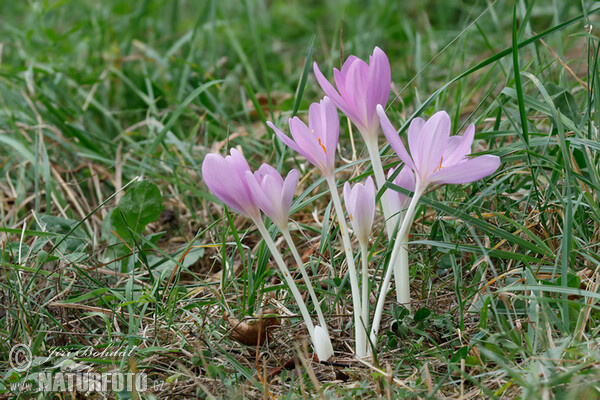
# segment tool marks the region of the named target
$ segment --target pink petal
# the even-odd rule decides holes
[[[346,60],[343,65],[341,71],[341,77],[345,79],[348,75],[350,68],[354,63],[356,60],[360,61],[360,59],[354,55],[350,55]],[[340,87],[339,83],[341,83],[337,80],[336,79],[336,84],[339,88]]]
[[[364,241],[368,240],[372,227],[374,217],[375,201],[375,187],[372,181],[372,178],[369,177],[371,184],[368,179],[366,185],[358,183],[354,186],[353,190],[355,198],[354,208],[351,222],[356,236],[358,237],[359,241]]]
[[[245,175],[248,186],[253,199],[263,212],[272,219],[275,212],[272,202],[262,188],[259,183],[255,175],[254,175],[248,170]]]
[[[373,193],[374,197],[375,196],[377,191],[373,180],[371,176],[369,176],[366,181],[365,186],[369,192]]]
[[[415,190],[415,185],[416,185],[414,172],[406,166],[404,166],[394,181],[396,185],[408,190],[413,191]],[[400,193],[397,193],[402,203],[401,207],[406,209],[407,203],[410,199],[410,197]]]
[[[263,192],[268,199],[269,204],[266,208],[270,209],[269,212],[262,210],[278,225],[283,219],[288,220],[281,203],[282,184],[283,182],[281,177],[278,173],[276,178],[270,175],[265,176],[262,182],[261,187]],[[277,182],[278,180],[282,183]]]
[[[339,139],[339,118],[335,107],[328,97],[323,97],[325,98],[321,101],[322,107],[325,111],[325,144],[328,167],[334,170],[335,160],[335,156]]]
[[[368,81],[368,67],[366,63],[358,58],[349,67],[346,79],[345,93],[341,93],[347,104],[352,104],[352,109],[358,119],[358,122],[365,127],[368,127],[366,104],[367,89]]]
[[[409,155],[396,130],[392,125],[387,116],[382,106],[377,104],[377,112],[380,118],[381,127],[387,140],[393,149],[402,161],[412,169],[415,170],[415,165],[412,159]]]
[[[346,207],[347,211],[349,215],[352,215],[354,211],[355,198],[349,182],[347,180],[344,185],[343,191],[344,203]]]
[[[500,165],[500,158],[493,155],[483,155],[460,162],[460,163],[449,166],[431,175],[428,180],[428,183],[435,184],[460,184],[473,182],[489,175],[496,171]]]
[[[285,145],[286,145],[295,151],[301,154],[301,151],[294,141],[276,127],[271,121],[267,121],[267,125],[274,131],[279,138],[279,139],[283,141]]]
[[[474,125],[472,123],[466,130],[463,136],[453,136],[449,138],[454,140],[452,152],[447,151],[449,156],[446,156],[446,151],[444,154],[444,164],[449,166],[460,161],[464,158],[471,153],[471,147],[474,139],[475,129]]]
[[[339,136],[339,120],[336,108],[328,97],[324,97],[320,103],[313,103],[309,108],[309,124],[315,148],[315,154],[313,155],[315,159],[319,158],[322,165],[321,169],[324,171],[334,171],[335,153]]]
[[[340,110],[344,114],[360,129],[364,128],[363,127],[357,111],[355,108],[354,100],[351,96],[347,94],[346,87],[346,78],[341,76],[342,73],[336,69],[334,69],[334,76],[340,95],[344,104],[340,104],[336,99],[332,97],[327,94]]]
[[[292,169],[288,174],[284,182],[281,194],[281,198],[282,208],[287,211],[289,217],[289,211],[292,203],[296,188],[298,184],[299,176],[297,169]]]
[[[232,156],[225,158],[217,154],[208,154],[205,158],[202,165],[202,171],[203,179],[209,189],[215,196],[229,207],[239,213],[251,217],[255,217],[260,215],[258,210],[252,198],[247,185],[238,172],[242,170],[247,163],[239,153],[243,161],[241,164],[236,154],[237,152],[234,148],[231,152]],[[249,166],[247,171],[250,171]]]
[[[382,50],[376,47],[372,56],[370,56],[370,62],[367,80],[368,84],[366,96],[366,107],[368,126],[369,129],[373,129],[377,125],[376,107],[378,103],[385,107],[387,104],[391,87],[391,72],[388,58]]]
[[[354,114],[350,107],[343,98],[333,86],[324,76],[319,69],[316,61],[313,65],[313,69],[318,82],[322,89],[325,93],[333,102],[340,110],[352,120]],[[334,76],[337,70],[334,69]]]
[[[319,168],[323,168],[325,159],[324,153],[321,147],[318,143],[317,136],[319,127],[307,127],[297,116],[289,120],[291,134],[298,148],[298,153],[305,157],[310,162]],[[309,119],[311,114],[309,111]]]
[[[426,122],[421,131],[421,136],[418,147],[415,152],[411,147],[411,153],[416,161],[418,153],[419,163],[415,161],[420,177],[424,180],[437,169],[440,167],[445,148],[446,148],[450,132],[450,118],[444,110],[436,113]]]
[[[269,199],[274,202],[279,203],[284,183],[283,179],[279,173],[275,168],[268,164],[264,163],[254,175],[257,177],[257,182],[259,182],[260,186]]]
[[[411,122],[408,128],[407,138],[408,140],[408,145],[415,165],[421,165],[420,152],[417,150],[421,148],[421,141],[423,138],[422,129],[425,124],[425,120],[419,117],[415,117]]]

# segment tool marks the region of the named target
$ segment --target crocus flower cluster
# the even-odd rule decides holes
[[[271,165],[263,164],[253,175],[246,160],[238,150],[232,148],[230,156],[223,157],[217,154],[210,154],[206,156],[202,166],[202,172],[204,180],[211,192],[220,200],[232,209],[252,219],[262,235],[295,299],[298,305],[310,335],[313,346],[320,360],[326,360],[333,355],[333,350],[325,321],[313,288],[302,263],[298,264],[317,310],[321,326],[314,326],[307,307],[286,264],[266,228],[262,219],[261,210],[270,217],[287,238],[290,234],[287,230],[287,223],[293,197],[298,181],[298,174],[296,170],[292,170],[284,181],[280,174]]]
[[[308,125],[296,116],[288,121],[290,137],[272,123],[267,124],[282,142],[305,158],[321,172],[327,183],[339,225],[352,296],[357,357],[365,357],[371,353],[370,344],[376,344],[384,304],[393,272],[396,280],[396,296],[399,303],[410,307],[410,293],[407,242],[419,199],[430,185],[468,183],[492,174],[500,166],[500,159],[492,155],[470,157],[475,129],[471,124],[462,136],[452,136],[449,114],[440,111],[427,120],[415,117],[409,125],[407,139],[409,152],[385,113],[391,85],[391,72],[388,58],[381,49],[376,47],[368,63],[351,55],[340,70],[333,69],[335,87],[325,78],[315,62],[313,72],[326,95],[320,102],[311,104],[308,111]],[[308,330],[315,351],[321,361],[334,355],[327,324],[308,275],[288,229],[289,213],[299,178],[297,170],[291,170],[284,179],[274,167],[264,163],[254,174],[241,153],[232,148],[230,156],[207,154],[202,169],[204,180],[213,194],[230,208],[252,219],[270,250],[298,306]],[[339,135],[338,108],[356,127],[365,141],[375,179],[368,177],[364,183],[345,183],[343,192],[346,214],[342,205],[335,176],[335,158]],[[371,324],[369,305],[370,286],[376,286],[369,274],[369,241],[375,217],[377,191],[383,191],[381,202],[388,239],[393,242],[393,249],[379,289],[378,299]],[[318,324],[314,324],[302,297],[281,255],[264,224],[261,211],[268,216],[281,232],[301,273],[318,316]],[[378,142],[378,133],[380,125],[387,140],[404,165],[384,172]],[[361,270],[357,270],[346,215],[360,248]],[[412,192],[411,196],[389,189],[388,182]]]

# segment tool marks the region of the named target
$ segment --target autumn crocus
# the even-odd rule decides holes
[[[382,107],[378,106],[378,111],[383,131],[392,148],[403,162],[415,172],[416,182],[416,187],[424,188],[432,184],[459,184],[473,182],[489,175],[498,169],[500,162],[499,157],[492,155],[484,155],[476,157],[469,157],[475,133],[474,125],[470,125],[462,136],[450,136],[451,121],[449,115],[444,111],[437,112],[427,121],[421,118],[415,118],[409,126],[407,135],[410,155],[407,151],[395,128],[391,124]]]
[[[252,197],[246,178],[246,173],[250,168],[246,160],[242,154],[235,149],[231,149],[230,155],[223,157],[218,154],[208,154],[205,158],[202,165],[202,173],[205,183],[213,194],[230,208],[254,220],[260,219],[260,210]]]
[[[298,183],[298,170],[292,169],[284,180],[277,170],[269,164],[262,164],[254,174],[246,170],[246,178],[252,197],[263,212],[272,220],[282,233],[289,247],[306,284],[310,296],[318,315],[320,326],[316,326],[313,335],[313,341],[318,348],[314,348],[320,359],[325,360],[333,353],[333,348],[331,343],[327,324],[309,276],[292,238],[288,226],[289,215],[294,193]]]
[[[365,357],[367,353],[367,335],[365,329],[361,326],[359,315],[362,306],[361,302],[356,269],[347,227],[334,175],[335,169],[335,153],[339,137],[339,119],[336,108],[328,97],[324,97],[320,102],[311,104],[308,115],[308,126],[296,116],[288,121],[292,138],[289,137],[271,123],[267,123],[284,143],[304,157],[321,171],[325,178],[329,188],[339,224],[349,273],[354,311],[354,315],[356,342],[356,352],[359,357]]]
[[[287,266],[264,224],[259,207],[252,194],[248,181],[248,173],[253,178],[249,165],[241,153],[232,148],[230,156],[223,157],[217,154],[210,154],[206,156],[202,166],[203,179],[212,193],[230,208],[252,219],[258,229],[277,264],[298,306],[308,330],[315,350],[320,360],[326,360],[334,353],[328,335],[326,341],[320,329],[316,331],[305,303]],[[283,210],[274,211],[273,215],[280,214],[276,218],[290,211],[288,206],[287,211]]]
[[[272,128],[279,138],[288,146],[303,156],[311,163],[321,170],[324,176],[333,175],[334,171],[335,155],[339,137],[339,120],[336,108],[329,98],[324,97],[319,103],[310,104],[308,116],[309,122],[308,126],[301,120],[297,117],[289,119],[289,126],[292,138],[288,137],[271,122],[267,122],[268,126]]]
[[[386,55],[379,47],[375,47],[373,54],[369,58],[369,64],[355,56],[350,56],[344,63],[341,70],[334,69],[333,73],[337,90],[324,76],[315,62],[313,66],[314,72],[319,83],[324,92],[334,103],[355,125],[368,142],[367,137],[376,139],[377,132],[379,128],[379,119],[375,110],[378,104],[386,105],[388,100],[391,86],[391,73],[389,61]]]
[[[320,85],[326,94],[335,104],[356,126],[364,139],[371,163],[376,183],[379,190],[383,188],[386,181],[379,151],[378,134],[380,123],[377,113],[377,106],[387,104],[391,87],[391,71],[389,61],[385,53],[380,48],[376,47],[369,59],[369,64],[355,56],[350,56],[344,63],[341,70],[333,69],[334,80],[337,89],[324,77],[315,62],[313,70]],[[401,215],[397,213],[392,205],[388,204],[388,196],[382,196],[381,204],[386,224],[386,232],[389,240],[393,240],[393,233]],[[401,266],[399,263],[392,266],[396,280],[400,279]]]
[[[352,188],[349,182],[345,182],[343,193],[345,203],[354,233],[357,237],[360,243],[368,244],[368,239],[370,235],[374,218],[376,189],[372,179],[370,176],[365,184],[357,183]]]
[[[476,157],[469,157],[474,137],[474,126],[470,125],[462,136],[450,136],[451,125],[450,118],[446,112],[442,111],[436,113],[427,121],[420,118],[415,118],[408,127],[408,136],[409,154],[395,129],[390,122],[385,113],[383,107],[379,106],[377,110],[380,117],[382,129],[388,141],[398,156],[415,174],[415,187],[413,197],[409,205],[395,242],[390,261],[395,262],[402,247],[406,245],[406,238],[414,217],[417,203],[426,188],[433,184],[459,184],[472,182],[489,175],[498,169],[500,162],[500,158],[493,155],[484,155]],[[382,286],[381,294],[377,304],[370,339],[375,341],[382,313],[385,294],[388,290],[391,277],[391,272],[388,267]],[[406,269],[399,289],[402,297],[402,303],[408,306],[410,302],[409,280],[408,269]]]
[[[368,241],[372,228],[374,218],[376,194],[375,186],[371,177],[368,177],[365,184],[357,183],[352,188],[349,182],[345,183],[343,192],[344,200],[354,233],[357,237],[361,249],[362,269],[361,277],[362,285],[362,306],[361,310],[362,326],[365,330],[369,330],[369,300],[368,285],[369,281],[368,274]]]
[[[298,183],[298,170],[292,169],[284,180],[275,168],[267,164],[262,164],[253,175],[250,171],[246,171],[246,180],[253,198],[255,202],[266,215],[277,225],[280,230],[287,226],[291,204],[293,199],[294,193]]]

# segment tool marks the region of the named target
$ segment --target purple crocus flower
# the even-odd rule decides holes
[[[397,214],[407,208],[411,198],[399,192],[389,189],[385,192],[388,197],[388,203],[392,211]],[[415,187],[415,180],[414,173],[410,168],[405,165],[391,183],[408,190],[414,191]],[[388,181],[396,171],[396,168],[391,168],[388,172]]]
[[[462,136],[450,136],[451,124],[449,115],[443,111],[437,112],[427,121],[421,118],[414,118],[408,129],[408,143],[410,151],[409,155],[395,128],[391,124],[380,104],[376,109],[380,117],[383,131],[390,145],[404,163],[410,168],[415,171],[417,183],[422,189],[431,184],[459,184],[473,182],[491,174],[499,168],[500,158],[493,155],[486,155],[470,158],[471,148],[474,138],[474,125],[470,125]]]
[[[212,153],[207,155],[204,160],[202,166],[202,172],[203,178],[210,191],[220,200],[232,209],[256,221],[261,218],[260,210],[253,199],[246,178],[246,172],[250,171],[250,167],[242,154],[235,149],[231,149],[229,156],[223,157],[221,155]]]
[[[370,235],[374,218],[376,190],[372,178],[368,177],[365,184],[357,183],[351,188],[349,181],[345,183],[343,192],[344,196],[344,201],[354,232],[361,244],[366,244]]]
[[[366,140],[373,140],[376,136],[379,125],[379,119],[376,113],[376,106],[380,104],[386,106],[391,86],[391,73],[389,61],[386,55],[379,47],[375,47],[373,54],[369,58],[369,64],[353,55],[348,58],[343,65],[341,71],[334,68],[334,78],[337,89],[326,79],[314,62],[314,72],[319,83],[324,92],[335,104],[357,127]]]
[[[263,163],[253,175],[250,171],[246,171],[246,178],[253,199],[263,212],[282,230],[286,227],[288,222],[290,209],[294,193],[298,183],[298,170],[292,169],[288,174],[285,181],[276,169],[270,165]]]
[[[309,126],[297,117],[291,118],[289,121],[290,130],[293,140],[277,128],[269,121],[267,124],[287,146],[291,148],[303,156],[311,163],[321,170],[324,175],[333,175],[336,149],[339,137],[339,119],[336,108],[328,97],[324,97],[319,103],[313,103],[309,108]]]

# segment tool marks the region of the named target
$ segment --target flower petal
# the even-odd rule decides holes
[[[326,111],[324,116],[326,121],[325,126],[325,144],[328,167],[334,169],[336,151],[339,139],[339,117],[336,109],[333,103],[328,97],[324,97],[322,101],[321,100],[322,108]]]
[[[273,220],[273,216],[276,215],[276,211],[273,206],[272,202],[268,195],[265,193],[258,180],[255,173],[253,175],[251,171],[247,171],[245,175],[248,186],[253,199],[259,207],[267,216]]]
[[[457,143],[453,143],[444,154],[444,164],[449,166],[458,162],[462,160],[471,153],[471,148],[474,140],[475,128],[472,123],[466,130],[463,136],[453,136],[449,138]],[[448,153],[448,156],[445,154]]]
[[[407,137],[408,141],[408,145],[415,165],[420,165],[420,154],[418,150],[421,148],[421,141],[423,137],[422,132],[423,127],[425,124],[425,120],[419,117],[415,117],[410,123],[408,129]]]
[[[387,104],[391,87],[391,71],[389,61],[385,53],[379,47],[375,47],[373,54],[370,58],[367,80],[368,84],[366,96],[366,106],[368,129],[375,129],[377,124],[376,106],[380,104],[385,107]]]
[[[339,119],[336,108],[328,97],[324,97],[319,103],[313,103],[309,108],[310,145],[314,148],[313,158],[318,159],[321,164],[320,168],[324,171],[333,171],[335,160],[335,154],[339,136]]]
[[[484,155],[475,157],[447,167],[440,170],[430,176],[428,182],[432,184],[460,184],[473,182],[489,175],[496,171],[500,165],[500,158],[493,155]]]
[[[402,161],[412,169],[415,170],[415,165],[412,158],[409,155],[396,130],[392,125],[387,116],[382,106],[377,104],[377,112],[379,116],[382,129],[387,140],[393,149]]]
[[[318,82],[322,89],[325,93],[333,102],[339,110],[346,115],[352,120],[354,115],[353,111],[340,94],[333,86],[325,77],[321,72],[316,62],[313,65],[313,69],[316,78]],[[334,69],[334,76],[339,71]]]
[[[407,190],[414,191],[415,187],[415,179],[414,172],[410,168],[405,165],[400,171],[393,181],[394,184]],[[396,207],[392,210],[395,212],[400,212],[408,206],[408,202],[410,201],[410,197],[394,190],[388,188],[388,191],[394,194],[392,203]],[[391,169],[388,173],[388,180],[395,171],[395,169]]]
[[[279,139],[283,141],[285,145],[286,145],[295,151],[301,154],[302,154],[300,149],[292,139],[290,138],[275,126],[271,121],[267,121],[267,125],[274,131],[279,138]]]
[[[367,80],[368,78],[368,65],[362,60],[356,58],[349,68],[346,76],[345,93],[340,93],[347,103],[352,103],[352,108],[360,124],[366,128],[368,125],[366,105],[367,87],[369,83]]]
[[[297,152],[303,156],[314,165],[321,169],[325,166],[325,155],[322,147],[318,145],[317,137],[319,126],[315,127],[311,125],[309,129],[297,116],[289,120],[290,130],[293,138],[298,148]]]
[[[375,200],[375,187],[371,177],[368,177],[366,185],[357,183],[352,190],[354,192],[355,200],[353,213],[353,217],[351,221],[355,234],[360,242],[366,242],[370,235],[374,218]]]
[[[348,95],[346,95],[346,79],[341,72],[334,68],[334,78],[342,99],[343,104],[339,104],[337,100],[326,93],[340,110],[344,114],[360,129],[358,130],[364,129],[357,110],[355,109],[355,105],[353,99],[349,97],[344,97]]]
[[[260,212],[252,197],[243,174],[250,169],[244,157],[237,150],[231,149],[231,155],[224,158],[217,154],[208,154],[205,158],[202,165],[202,171],[203,179],[211,192],[220,200],[232,209],[241,214],[254,218],[260,217]]]
[[[354,201],[355,197],[350,184],[347,180],[344,185],[343,191],[344,203],[348,212],[349,216],[353,214],[354,210],[354,206],[355,202]]]
[[[288,174],[284,182],[281,194],[281,198],[282,208],[287,211],[288,216],[289,218],[289,211],[292,203],[296,188],[298,184],[299,176],[297,169],[292,169]]]
[[[413,156],[421,179],[426,180],[429,175],[440,168],[442,161],[442,157],[447,144],[450,132],[450,117],[444,110],[436,113],[428,119],[421,130],[421,136],[418,147],[414,151],[411,147],[411,153]]]
[[[350,55],[346,60],[344,63],[340,72],[341,73],[341,77],[344,81],[347,78],[350,68],[356,61],[360,61],[360,59],[354,55]],[[336,79],[336,84],[339,88],[340,87],[340,83],[341,82]]]

